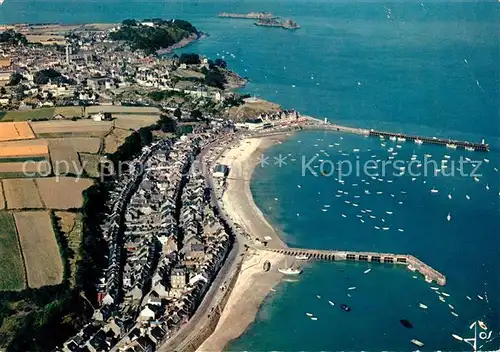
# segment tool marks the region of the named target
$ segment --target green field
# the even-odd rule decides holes
[[[38,119],[52,119],[55,114],[55,108],[41,108],[43,109],[38,109],[18,111],[12,111],[0,112],[0,120],[3,122],[22,121]]]
[[[39,156],[31,156],[27,157],[22,157],[4,158],[0,158],[0,163],[22,163],[30,161],[34,162],[38,162],[46,160],[47,158],[42,156],[38,157]]]
[[[0,290],[20,290],[25,288],[25,270],[18,240],[16,228],[13,216],[8,212],[0,211],[0,283]]]

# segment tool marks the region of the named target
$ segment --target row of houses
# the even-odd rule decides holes
[[[194,313],[223,262],[230,247],[230,238],[208,204],[207,191],[203,175],[192,160],[181,159],[181,162],[162,169],[169,175],[177,175],[181,169],[180,182],[181,188],[171,193],[180,195],[177,229],[171,233],[168,239],[176,238],[177,249],[163,245],[158,264],[151,281],[151,290],[143,299],[136,325],[114,350],[121,351],[135,351],[144,339],[152,341],[155,349],[173,335]],[[175,155],[178,146],[181,155],[188,155],[185,146],[189,145],[195,151],[210,140],[210,134],[202,137],[187,138],[173,145],[171,153]],[[170,227],[176,217],[167,210],[173,210],[170,205],[165,205],[161,214],[160,222]]]

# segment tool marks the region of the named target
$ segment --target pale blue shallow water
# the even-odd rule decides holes
[[[456,161],[461,155],[480,160],[487,157],[491,162],[482,164],[480,183],[469,177],[400,177],[386,176],[382,182],[365,177],[349,176],[341,185],[332,177],[301,176],[301,155],[311,158],[318,152],[324,160],[356,159],[354,148],[360,149],[358,160],[385,159],[389,154],[377,139],[323,132],[303,132],[265,152],[270,156],[288,156],[286,167],[257,168],[252,181],[252,190],[258,205],[290,246],[402,252],[415,255],[447,276],[449,282],[443,290],[451,295],[443,304],[420,276],[392,266],[374,265],[370,274],[362,274],[369,264],[308,263],[297,282],[283,282],[265,301],[254,324],[242,336],[226,348],[232,350],[354,350],[388,350],[409,351],[415,348],[408,340],[415,338],[425,342],[425,350],[461,351],[471,349],[452,338],[451,332],[469,338],[468,325],[476,319],[482,319],[497,337],[499,330],[500,247],[499,174],[493,169],[500,167],[499,22],[498,2],[443,2],[439,1],[355,2],[290,0],[286,1],[177,1],[7,0],[0,8],[0,22],[60,22],[71,23],[120,21],[125,18],[174,17],[188,19],[211,36],[182,50],[201,52],[212,58],[224,55],[231,68],[252,80],[245,91],[311,115],[354,126],[479,141],[484,138],[492,145],[493,151],[487,154],[448,150],[433,146],[419,146],[406,142],[396,156],[407,162],[414,153],[421,159],[426,152],[440,161],[446,153]],[[219,11],[246,12],[263,10],[294,19],[303,27],[295,32],[253,26],[251,21],[216,18]],[[499,337],[482,348],[488,350],[499,349],[500,343]],[[398,321],[403,318],[410,320],[415,327],[410,330],[403,328]],[[337,306],[346,302],[353,310],[347,314]],[[368,218],[360,209],[372,209],[376,219]],[[314,313],[320,319],[311,322],[304,312]],[[459,316],[452,317],[448,303],[452,304]],[[418,309],[419,301],[429,306],[427,310]],[[387,231],[376,230],[373,226],[390,227]],[[430,193],[432,186],[440,190],[438,194]],[[331,205],[325,213],[321,210],[325,204]],[[476,298],[486,293],[488,301]],[[339,190],[349,193],[336,198]],[[453,217],[449,223],[446,219],[448,213]],[[364,224],[355,215],[363,215]]]

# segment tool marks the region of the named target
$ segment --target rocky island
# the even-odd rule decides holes
[[[255,23],[256,26],[273,27],[278,27],[286,29],[297,29],[301,27],[294,21],[290,19],[285,20],[281,20],[277,18],[272,18],[274,19],[261,19]]]
[[[272,14],[263,12],[251,12],[246,14],[238,13],[230,13],[222,12],[218,14],[218,17],[229,18],[250,19],[271,19],[275,17]]]

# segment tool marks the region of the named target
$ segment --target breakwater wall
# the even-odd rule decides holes
[[[446,277],[441,273],[424,263],[414,256],[405,254],[380,253],[376,252],[359,252],[351,251],[329,250],[304,249],[298,248],[265,248],[266,250],[290,256],[306,256],[310,259],[337,261],[359,261],[381,263],[399,265],[403,265],[412,271],[416,271],[424,275],[426,282],[431,282],[433,281],[442,286],[446,285]]]

